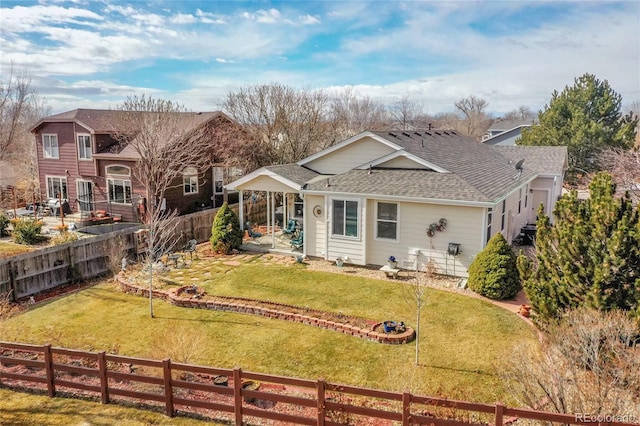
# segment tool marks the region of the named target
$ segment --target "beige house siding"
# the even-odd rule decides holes
[[[305,166],[322,174],[337,174],[344,173],[368,162],[376,159],[395,151],[394,149],[370,137],[366,137],[310,162],[305,164]]]
[[[323,196],[316,196],[306,195],[304,200],[305,206],[305,213],[304,236],[306,248],[306,254],[309,256],[325,258],[325,255],[326,215],[327,215]],[[313,213],[315,206],[320,206],[321,213],[317,218]]]
[[[421,271],[431,259],[435,264],[439,273],[453,275],[462,276],[467,276],[467,268],[475,256],[482,248],[482,236],[478,231],[483,228],[484,218],[484,209],[476,207],[458,207],[439,205],[404,202],[398,204],[398,241],[391,241],[376,238],[376,200],[368,200],[367,205],[369,227],[367,231],[367,264],[384,265],[390,255],[395,256],[400,267],[413,269],[417,266]],[[426,233],[428,226],[432,223],[438,222],[442,218],[447,219],[447,225],[444,231],[436,233],[435,237],[429,238]],[[461,252],[457,257],[446,255],[449,243],[459,243]]]
[[[411,159],[404,156],[400,156],[395,158],[378,165],[378,167],[396,168],[400,168],[400,169],[404,168],[411,169],[420,168],[424,168],[424,166]]]

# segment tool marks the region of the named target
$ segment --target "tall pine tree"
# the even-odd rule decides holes
[[[607,80],[600,81],[593,74],[586,74],[574,80],[574,86],[566,86],[561,93],[554,91],[549,103],[538,115],[538,124],[524,130],[518,145],[568,146],[570,173],[582,173],[598,170],[596,157],[605,148],[630,148],[633,144],[638,119],[631,114],[623,117],[621,111],[622,97],[611,88]]]
[[[537,226],[536,249],[538,267],[524,283],[527,295],[540,319],[545,320],[557,317],[562,310],[584,306],[607,311],[616,308],[631,311],[640,316],[640,223],[638,209],[634,207],[628,196],[614,199],[615,185],[608,173],[598,173],[590,184],[590,197],[586,200],[578,199],[576,190],[562,197],[557,203],[554,211],[555,223],[551,223],[549,218],[540,211]]]

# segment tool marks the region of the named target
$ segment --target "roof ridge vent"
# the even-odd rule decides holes
[[[435,131],[435,134],[439,136],[441,136],[441,133],[437,131]]]
[[[406,136],[410,138],[412,137],[410,133],[406,132],[402,132],[402,135]]]
[[[397,138],[397,135],[395,133],[391,132],[389,132],[389,135]]]

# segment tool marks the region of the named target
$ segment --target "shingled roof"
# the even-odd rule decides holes
[[[386,169],[382,167],[373,167],[369,170],[352,170],[340,175],[332,176],[326,180],[309,183],[305,188],[310,191],[378,195],[382,195],[468,202],[495,202],[527,181],[552,170],[556,173],[563,168],[563,162],[566,157],[566,148],[547,147],[541,150],[536,147],[515,147],[516,149],[502,149],[511,147],[497,147],[478,143],[473,139],[451,132],[430,131],[432,132],[372,132],[399,147],[404,151],[447,170],[446,174],[424,169]],[[522,169],[517,171],[515,167],[520,159],[525,159]]]
[[[86,128],[95,134],[110,134],[121,130],[122,123],[120,118],[123,112],[118,110],[90,109],[77,109],[53,115],[44,118],[31,128],[32,133],[44,123],[61,122],[75,122]],[[225,114],[218,111],[212,112],[182,112],[181,114],[197,117],[196,123],[203,123],[208,121],[217,116]],[[127,111],[133,114],[137,112],[135,112]]]

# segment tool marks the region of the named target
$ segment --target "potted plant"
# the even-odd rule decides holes
[[[397,267],[397,262],[395,257],[390,255],[387,261],[388,266],[392,269],[396,269]]]

